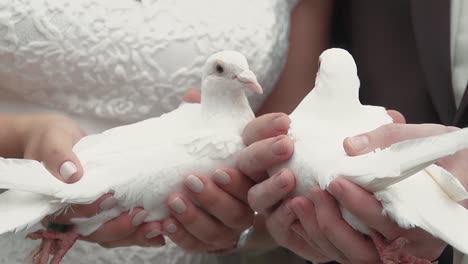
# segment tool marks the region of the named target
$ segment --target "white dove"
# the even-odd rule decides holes
[[[106,222],[135,207],[143,207],[149,214],[145,222],[160,220],[169,215],[165,202],[169,194],[181,189],[184,178],[191,173],[211,174],[218,168],[235,166],[239,152],[244,146],[241,136],[244,126],[255,117],[245,94],[246,89],[261,94],[262,89],[243,55],[234,51],[223,51],[214,54],[208,58],[202,70],[201,104],[183,104],[177,109],[160,117],[125,126],[113,128],[102,133],[85,137],[76,144],[73,149],[83,166],[84,174],[79,182],[72,184],[66,184],[53,177],[40,162],[24,159],[0,159],[0,188],[11,189],[0,196],[0,234],[11,231],[26,229],[37,223],[47,215],[52,214],[72,204],[90,204],[104,194],[113,193],[117,201],[116,207],[90,218],[72,220],[77,226],[76,230],[79,235],[89,235]],[[58,263],[66,251],[56,255],[54,263]]]
[[[402,142],[383,150],[356,157],[347,156],[342,144],[346,137],[367,132],[393,121],[383,107],[362,105],[358,99],[359,82],[356,66],[352,57],[347,51],[340,49],[330,49],[323,52],[320,57],[320,64],[314,89],[307,95],[290,116],[291,123],[288,135],[295,143],[294,155],[291,160],[280,166],[289,168],[295,173],[297,180],[297,194],[303,194],[314,185],[319,185],[324,190],[335,177],[343,176],[371,191],[383,206],[384,214],[388,215],[404,228],[419,227],[450,244],[464,253],[468,253],[468,211],[456,202],[468,198],[468,194],[460,182],[447,171],[433,163],[442,158],[468,147],[468,128],[442,135]],[[351,214],[342,208],[343,218],[356,229],[368,235],[371,231]],[[390,263],[400,263],[396,260]]]

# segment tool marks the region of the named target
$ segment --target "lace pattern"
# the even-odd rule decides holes
[[[0,6],[0,72],[1,88],[9,90],[28,100],[76,114],[89,115],[129,122],[160,115],[177,107],[185,90],[189,87],[200,85],[200,68],[211,53],[223,49],[233,49],[244,52],[265,90],[265,96],[251,99],[253,107],[258,107],[271,90],[278,77],[286,57],[289,14],[294,1],[274,0],[264,0],[252,2],[247,0],[226,1],[212,0],[189,1],[185,0],[158,0],[137,2],[132,0],[83,0],[79,1],[65,0],[2,0]]]

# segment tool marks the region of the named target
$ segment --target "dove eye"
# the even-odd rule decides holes
[[[219,74],[223,74],[224,72],[224,67],[222,65],[218,64],[216,64],[215,67],[216,72]]]

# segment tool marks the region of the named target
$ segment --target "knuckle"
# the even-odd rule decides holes
[[[266,158],[265,155],[266,151],[255,151],[251,154],[251,158],[249,160],[249,165],[253,167],[257,167],[255,166],[259,164],[263,164],[263,163]]]
[[[319,221],[318,224],[318,226],[321,232],[326,236],[330,236],[334,231],[333,225],[328,222],[330,221]]]
[[[43,151],[43,157],[41,157],[45,160],[49,160],[54,159],[57,157],[63,156],[64,152],[60,147],[56,146],[52,146],[45,148]]]

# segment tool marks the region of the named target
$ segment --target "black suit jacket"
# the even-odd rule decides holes
[[[344,23],[348,38],[348,46],[356,61],[361,84],[361,99],[363,103],[379,105],[402,112],[407,118],[408,123],[423,123],[428,122],[463,127],[468,125],[468,95],[467,91],[458,110],[455,105],[451,79],[450,34],[450,0],[397,0],[385,1],[363,0],[354,0],[346,2]]]

